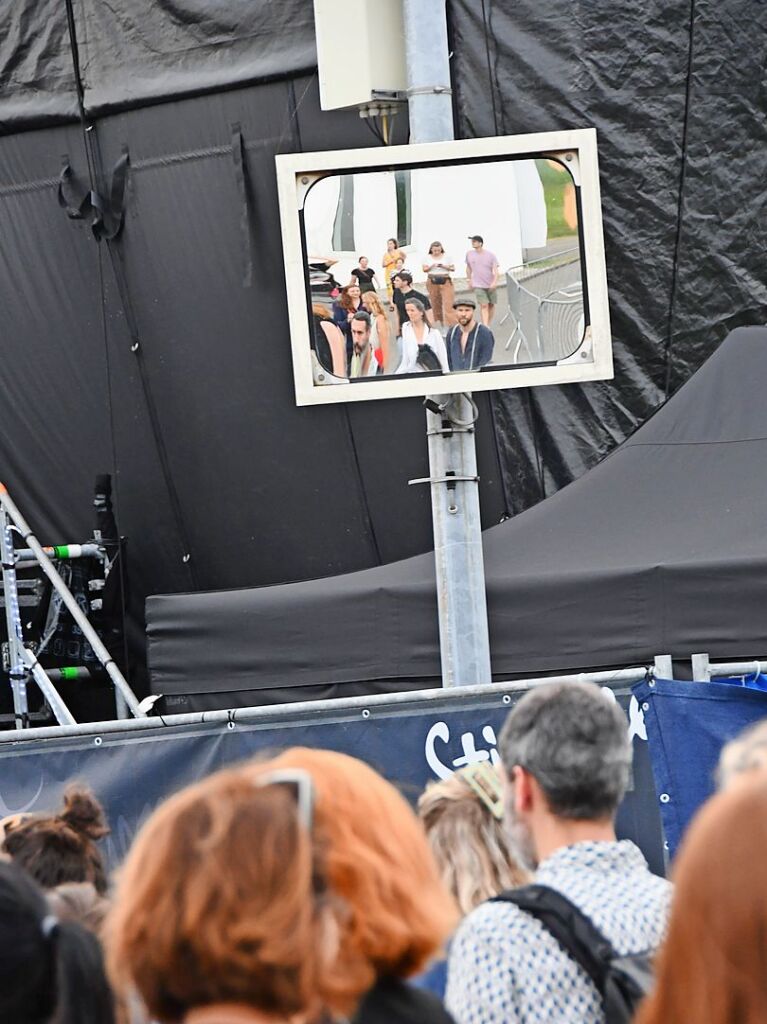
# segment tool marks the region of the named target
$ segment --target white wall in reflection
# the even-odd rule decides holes
[[[408,256],[407,267],[419,282],[425,277],[421,267],[430,244],[437,239],[455,260],[457,276],[463,276],[465,255],[471,234],[483,235],[485,247],[497,255],[502,270],[523,263],[523,250],[547,245],[547,219],[543,187],[533,159],[483,164],[414,169],[396,179],[394,172],[370,172],[344,176],[334,175],[317,182],[309,191],[304,208],[308,255],[323,255],[338,260],[337,278],[345,281],[360,255],[366,255],[380,276],[382,255],[388,238],[395,236]]]

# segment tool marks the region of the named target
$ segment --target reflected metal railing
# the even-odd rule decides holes
[[[500,322],[501,326],[511,317],[514,327],[504,345],[506,350],[512,349],[511,363],[557,360],[572,354],[580,343],[583,331],[583,303],[579,249],[575,247],[508,269],[506,274],[509,309]],[[523,351],[527,354],[522,361]]]

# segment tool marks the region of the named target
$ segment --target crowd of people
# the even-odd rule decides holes
[[[98,844],[109,831],[102,808],[86,787],[72,785],[59,811],[12,816],[0,822],[0,1021],[6,1024],[375,1024],[563,1024],[607,1024],[634,1019],[639,1024],[756,1024],[767,1019],[767,876],[761,888],[762,856],[767,840],[766,727],[751,730],[722,752],[719,792],[703,807],[687,832],[669,881],[652,874],[638,847],[615,836],[615,813],[631,778],[631,743],[624,714],[612,695],[589,683],[545,684],[533,688],[512,708],[498,740],[499,765],[479,762],[427,787],[414,811],[397,789],[366,764],[345,754],[297,747],[218,771],[162,802],[141,829],[112,879]]]
[[[376,269],[370,266],[368,256],[360,256],[347,285],[332,288],[330,308],[315,300],[312,305],[314,351],[321,367],[334,377],[354,379],[386,375],[477,370],[493,361],[494,339],[490,328],[497,302],[499,266],[497,257],[484,247],[483,237],[474,235],[464,260],[468,295],[456,297],[455,282],[456,263],[439,241],[432,242],[421,266],[426,278],[426,293],[413,289],[413,274],[406,268],[406,255],[393,237],[389,239],[383,257],[384,289],[380,285]],[[326,257],[313,257],[309,266],[329,268],[336,262]]]

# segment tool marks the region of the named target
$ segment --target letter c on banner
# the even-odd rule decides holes
[[[439,739],[444,743],[448,742],[450,738],[450,734],[448,726],[445,722],[438,721],[430,728],[425,741],[425,757],[431,771],[440,779],[448,779],[453,773],[452,769],[441,762],[435,751],[435,741]]]
[[[33,797],[21,805],[13,808],[7,805],[1,793],[0,796],[0,817],[5,817],[14,814],[27,813],[31,810],[40,796],[43,790],[45,782],[44,775],[40,771],[40,780],[36,791]]]

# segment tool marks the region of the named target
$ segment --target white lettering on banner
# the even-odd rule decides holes
[[[6,803],[2,795],[0,795],[0,818],[15,814],[27,813],[34,807],[43,790],[45,780],[41,772],[39,784],[36,792],[32,798],[19,806],[12,808]]]
[[[446,747],[450,744],[451,735],[449,725],[444,721],[437,721],[430,727],[425,740],[425,758],[430,769],[437,778],[448,779],[455,770],[471,764],[488,761],[495,765],[500,764],[500,757],[497,750],[497,737],[493,726],[488,723],[481,728],[481,739],[486,746],[477,747],[474,733],[470,731],[464,732],[460,735],[461,753],[452,758],[450,749],[437,751],[438,742]],[[644,714],[636,698],[632,695],[628,710],[628,729],[630,741],[635,736],[646,742],[647,737]],[[613,690],[603,686],[603,692],[617,701]]]
[[[628,715],[629,719],[628,728],[629,740],[632,740],[635,736],[644,741],[647,741],[647,735],[643,709],[642,711],[636,697],[632,695],[629,702]],[[613,690],[608,687],[601,687],[602,691],[606,696],[609,695],[617,704],[617,698]]]
[[[636,736],[643,741],[647,741],[647,734],[644,713],[636,697],[632,695],[629,706],[629,740]]]
[[[501,762],[496,748],[497,740],[493,726],[488,724],[482,727],[481,733],[482,739],[490,748],[477,748],[474,733],[470,731],[462,733],[460,739],[462,754],[449,760],[449,751],[443,755],[448,763],[441,759],[436,750],[436,740],[446,745],[450,742],[450,731],[446,722],[438,721],[430,728],[425,741],[425,755],[427,763],[434,774],[441,779],[449,778],[454,770],[472,764],[489,760],[494,766]]]

